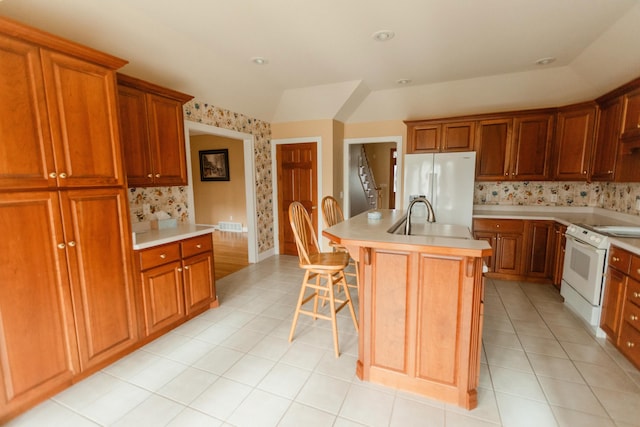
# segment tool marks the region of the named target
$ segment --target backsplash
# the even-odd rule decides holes
[[[635,215],[640,215],[640,211],[635,209],[636,197],[640,197],[640,183],[613,183],[601,182],[597,183],[575,182],[528,182],[476,182],[474,192],[474,205],[519,205],[554,206],[599,207],[618,212]]]
[[[148,221],[155,218],[155,213],[162,210],[180,222],[186,222],[189,220],[187,206],[187,193],[185,187],[150,187],[148,188],[130,188],[128,193],[131,218],[132,222],[139,222]],[[148,214],[144,212],[145,204],[149,206]]]

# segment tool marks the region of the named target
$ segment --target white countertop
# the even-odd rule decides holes
[[[473,240],[470,230],[466,227],[458,225],[453,225],[440,222],[432,223],[425,223],[426,219],[412,219],[412,235],[391,234],[387,230],[405,217],[405,211],[401,210],[382,209],[378,210],[383,216],[379,219],[368,219],[367,211],[323,230],[323,234],[327,234],[337,237],[343,242],[349,242],[353,244],[372,242],[378,242],[386,244],[455,248],[463,250],[470,250],[474,251],[490,249],[489,245],[486,241],[478,240]]]
[[[517,219],[548,220],[553,220],[566,225],[581,223],[591,225],[640,225],[640,216],[625,214],[600,208],[587,207],[510,206],[488,205],[475,205],[473,213],[473,218],[494,218]],[[640,239],[636,238],[609,237],[611,244],[630,251],[640,255]]]
[[[136,228],[140,231],[133,231],[133,249],[136,250],[144,249],[193,237],[213,232],[215,229],[211,226],[188,224],[181,224],[176,227],[161,229],[154,229]]]

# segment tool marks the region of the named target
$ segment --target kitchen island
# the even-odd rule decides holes
[[[352,257],[358,262],[360,279],[359,290],[359,351],[356,372],[359,379],[420,394],[469,409],[476,407],[479,374],[484,286],[482,277],[483,257],[491,255],[491,248],[487,242],[473,240],[470,232],[466,227],[437,223],[429,224],[412,220],[412,235],[394,234],[387,230],[402,230],[403,210],[378,210],[382,215],[380,219],[370,219],[366,212],[324,230],[322,235],[347,247]]]

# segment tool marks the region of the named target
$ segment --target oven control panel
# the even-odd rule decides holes
[[[608,237],[593,230],[582,224],[572,224],[567,228],[566,235],[574,238],[596,248],[600,248],[605,249],[609,247],[609,241]]]

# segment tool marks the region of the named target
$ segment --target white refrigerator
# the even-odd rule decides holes
[[[404,190],[403,207],[406,211],[411,200],[418,196],[425,196],[431,203],[435,212],[436,222],[446,224],[466,225],[471,231],[475,172],[475,152],[456,152],[454,153],[417,154],[406,154],[404,161]],[[426,208],[423,203],[417,203],[412,210],[412,217],[426,217]]]

